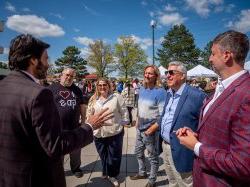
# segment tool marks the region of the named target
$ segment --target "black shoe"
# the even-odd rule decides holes
[[[131,181],[132,180],[145,179],[147,178],[147,175],[141,175],[137,174],[133,176],[130,176]]]
[[[80,178],[83,176],[83,173],[81,169],[79,168],[75,170],[74,169],[73,173],[75,177]]]
[[[156,184],[152,184],[148,182],[145,187],[156,187]]]

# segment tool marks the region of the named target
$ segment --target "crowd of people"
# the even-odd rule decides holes
[[[75,70],[67,67],[61,73],[60,81],[46,86],[41,80],[45,80],[48,67],[48,44],[27,34],[19,35],[11,41],[9,56],[9,66],[12,72],[0,82],[0,113],[5,115],[0,115],[0,186],[7,187],[49,187],[66,186],[63,164],[64,154],[70,154],[70,167],[73,174],[77,177],[82,177],[81,164],[81,148],[89,144],[93,141],[102,163],[102,180],[109,180],[113,186],[118,187],[122,154],[124,127],[136,127],[135,155],[138,162],[138,172],[134,175],[130,176],[130,180],[148,179],[145,187],[156,187],[157,175],[159,164],[159,156],[162,152],[165,169],[170,187],[180,186],[199,187],[250,186],[250,74],[243,68],[249,49],[249,39],[245,34],[235,31],[227,31],[220,34],[213,40],[212,51],[209,61],[218,75],[220,79],[212,79],[206,84],[199,83],[194,78],[189,84],[187,78],[187,69],[181,61],[173,61],[169,63],[165,75],[165,82],[162,82],[159,70],[155,65],[148,65],[144,69],[142,82],[137,79],[125,82],[110,80],[101,76],[97,81],[90,84],[84,81],[76,85],[73,81],[76,74]],[[148,172],[145,165],[145,159],[149,159],[150,167]],[[137,112],[136,117],[131,114],[135,107]],[[147,157],[144,155],[147,149]]]

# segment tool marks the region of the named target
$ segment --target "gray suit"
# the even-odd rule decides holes
[[[18,71],[12,71],[4,80],[0,81],[0,168],[0,187],[49,187],[66,186],[61,156],[86,145],[92,142],[93,138],[91,127],[87,125],[81,126],[73,131],[63,132],[61,130],[59,115],[55,105],[51,91],[37,84],[28,76],[22,72]]]

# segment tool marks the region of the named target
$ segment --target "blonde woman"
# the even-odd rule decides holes
[[[113,94],[108,80],[104,78],[100,78],[96,84],[96,91],[94,95],[90,99],[87,110],[87,119],[89,115],[97,113],[104,108],[109,108],[109,111],[113,112],[114,117],[106,121],[104,126],[99,129],[94,131],[94,139],[97,151],[101,159],[102,165],[102,170],[103,178],[107,179],[115,186],[119,186],[119,181],[118,183],[117,177],[120,173],[120,169],[122,154],[123,137],[124,133],[123,126],[129,124],[128,113],[126,106],[122,97],[117,94]]]

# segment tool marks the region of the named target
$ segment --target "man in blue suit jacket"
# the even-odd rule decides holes
[[[166,101],[163,112],[161,118],[161,136],[163,140],[162,145],[163,150],[165,167],[166,173],[168,177],[170,187],[175,186],[192,186],[192,171],[194,155],[192,151],[189,150],[180,144],[175,133],[179,128],[185,126],[195,131],[198,125],[199,115],[203,102],[206,96],[203,92],[197,89],[186,84],[187,71],[183,63],[176,61],[169,63],[168,70],[166,72],[167,80],[167,84],[169,88]]]

